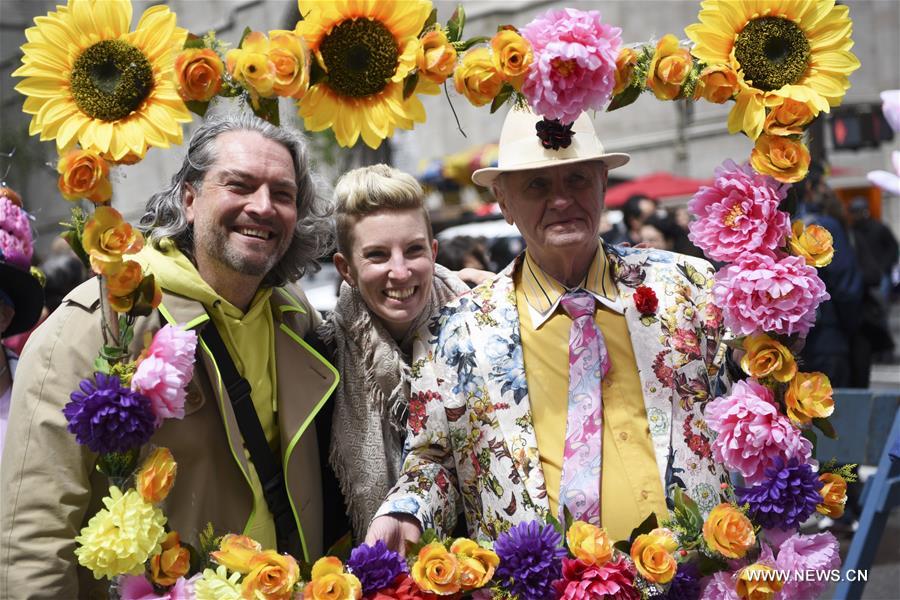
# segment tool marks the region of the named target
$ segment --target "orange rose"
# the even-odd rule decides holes
[[[810,161],[810,155],[808,150],[802,142],[791,138],[761,134],[757,140],[754,148],[751,153],[751,164],[757,172],[769,175],[781,182],[792,183],[802,180],[806,175]]]
[[[815,117],[819,111],[809,103],[800,101],[790,98],[783,98],[780,104],[771,108],[764,122],[764,132],[770,135],[786,136],[802,134],[804,129]]]
[[[298,99],[305,94],[309,86],[309,79],[311,59],[308,51],[301,38],[290,31],[278,30],[269,31],[270,41],[268,56],[270,63],[274,70],[274,79],[273,90],[276,95]]]
[[[792,225],[792,234],[788,241],[788,245],[792,253],[805,259],[807,265],[813,266],[818,268],[826,266],[831,263],[834,254],[832,234],[822,226],[815,224],[804,227],[803,221],[795,221]]]
[[[345,573],[341,561],[332,555],[320,559],[312,566],[311,581],[303,588],[303,599],[308,600],[339,600],[358,599],[362,597],[362,590],[360,581],[352,574]]]
[[[465,54],[461,62],[454,72],[454,82],[457,92],[464,95],[474,106],[482,106],[491,102],[499,92],[504,81],[503,76],[494,66],[490,50],[482,47],[470,51]]]
[[[109,179],[109,165],[96,151],[75,149],[67,152],[60,158],[57,164],[57,170],[60,175],[58,182],[58,188],[66,200],[77,200],[85,198],[95,203],[105,202],[111,198],[112,188]]]
[[[790,383],[784,397],[788,415],[790,419],[799,424],[809,424],[813,418],[826,418],[832,414],[834,410],[833,390],[829,380],[825,374],[817,372],[799,373]]]
[[[230,570],[245,574],[252,571],[251,560],[262,551],[261,545],[250,537],[236,534],[226,534],[221,540],[218,551],[210,553],[211,558],[219,564],[224,566]]]
[[[673,34],[666,34],[658,43],[648,71],[647,84],[659,100],[673,100],[680,95],[682,86],[685,82],[693,66],[693,60],[688,49],[680,47],[678,39]]]
[[[432,30],[423,35],[417,54],[417,66],[419,75],[424,78],[437,84],[442,84],[452,73],[456,65],[457,53],[444,32],[440,30]]]
[[[262,32],[251,32],[245,37],[241,48],[229,50],[226,55],[226,68],[233,78],[246,87],[250,93],[252,102],[256,105],[259,97],[272,97],[274,93],[275,77],[275,70],[269,58],[270,42]]]
[[[280,554],[273,550],[267,550],[255,555],[250,561],[251,570],[242,580],[242,594],[244,598],[265,598],[269,600],[291,600],[293,593],[293,589],[299,580],[299,565],[293,557],[287,554]],[[351,597],[348,595],[343,598]]]
[[[752,377],[760,379],[770,376],[777,381],[785,383],[791,380],[797,374],[797,365],[792,353],[783,345],[764,334],[756,334],[744,338],[743,345],[746,352],[740,363],[743,370]]]
[[[190,48],[182,51],[176,56],[175,65],[178,93],[184,101],[192,101],[207,102],[221,90],[224,67],[221,59],[215,51],[207,48]]]
[[[143,236],[128,223],[124,221],[121,214],[116,210],[107,206],[98,206],[92,216],[85,224],[82,241],[85,252],[89,255],[93,269],[98,273],[109,271],[111,267],[110,263],[122,263],[122,255],[137,253],[143,246]]]
[[[630,86],[633,74],[638,61],[638,55],[634,49],[627,47],[622,47],[619,53],[616,62],[615,83],[612,95],[616,96]]]
[[[151,576],[154,583],[164,586],[174,585],[177,579],[187,574],[190,567],[190,553],[188,549],[180,545],[179,533],[173,531],[168,533],[161,543],[161,552],[152,557],[150,563]]]
[[[847,499],[847,482],[843,477],[835,473],[824,473],[819,476],[819,480],[823,482],[823,486],[820,492],[823,498],[823,502],[817,506],[817,512],[825,515],[833,519],[838,519],[843,515]]]
[[[587,564],[602,566],[612,558],[612,548],[606,530],[582,521],[575,521],[568,530],[566,537],[569,548],[576,558]]]
[[[703,537],[710,549],[728,558],[736,559],[742,558],[755,543],[756,539],[752,524],[745,514],[730,504],[724,502],[713,508],[703,525]]]
[[[154,450],[144,462],[136,477],[136,488],[143,499],[148,503],[156,504],[165,499],[172,488],[177,471],[177,465],[169,448],[161,447]]]
[[[516,90],[520,90],[522,84],[533,61],[533,53],[530,43],[516,31],[509,29],[503,29],[495,34],[491,41],[492,55],[493,64],[496,71],[500,72],[503,76]]]
[[[720,104],[733,98],[738,89],[737,75],[730,66],[723,64],[708,66],[701,71],[694,92],[694,99],[702,98],[710,102]]]
[[[643,578],[654,583],[665,584],[673,579],[677,570],[677,563],[673,554],[677,547],[677,541],[673,533],[667,529],[659,528],[648,533],[637,536],[632,545],[630,554],[636,568]]]
[[[455,554],[460,566],[460,584],[463,591],[484,587],[492,578],[496,568],[499,564],[499,557],[491,550],[479,546],[475,541],[465,538],[459,538],[451,544],[450,552]]]
[[[777,571],[766,565],[758,563],[754,563],[742,569],[738,576],[735,590],[739,598],[747,600],[769,600],[783,588],[784,581],[779,578]]]
[[[421,549],[411,572],[412,577],[420,589],[442,595],[449,595],[459,592],[461,588],[461,577],[459,560],[452,554],[439,542],[432,542]]]
[[[143,272],[140,264],[135,261],[129,260],[114,265],[109,271],[103,273],[106,277],[109,303],[116,312],[125,313],[131,310],[135,301],[134,293],[140,285],[143,278]]]

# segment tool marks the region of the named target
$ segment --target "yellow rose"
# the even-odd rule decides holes
[[[90,257],[91,263],[95,272],[100,273],[109,269],[111,263],[121,263],[123,254],[131,254],[140,251],[143,246],[143,236],[123,219],[121,214],[116,210],[107,206],[98,206],[92,216],[85,225],[82,242],[84,250]]]
[[[411,572],[412,577],[420,589],[442,595],[449,595],[459,592],[461,588],[461,578],[459,560],[452,554],[439,542],[432,542],[421,549]]]
[[[177,465],[169,448],[161,447],[154,450],[144,462],[137,475],[135,486],[143,499],[149,503],[156,504],[165,499],[173,486],[177,470]]]
[[[713,508],[703,525],[703,537],[710,549],[728,558],[736,559],[742,558],[755,543],[756,539],[752,524],[745,514],[730,504],[724,502]]]
[[[257,102],[257,96],[270,97],[274,95],[275,75],[275,69],[269,58],[270,42],[262,32],[251,32],[244,39],[242,48],[229,50],[226,56],[226,68],[235,80],[248,88],[254,101]]]
[[[317,560],[312,569],[311,580],[303,589],[303,599],[308,600],[339,600],[358,599],[362,597],[362,590],[360,581],[352,574],[344,573],[344,569],[340,560],[332,556],[328,556]]]
[[[823,486],[820,492],[823,498],[823,502],[817,506],[817,511],[833,519],[837,519],[843,516],[844,511],[847,500],[847,482],[843,477],[835,473],[824,473],[819,476],[819,480],[823,482]]]
[[[464,95],[474,106],[482,106],[491,102],[501,89],[503,82],[503,76],[494,66],[491,55],[490,50],[482,47],[469,51],[464,55],[460,64],[454,71],[454,82],[457,92]]]
[[[783,345],[764,334],[755,334],[744,338],[743,345],[746,352],[741,361],[741,368],[750,376],[759,379],[771,376],[775,380],[784,383],[789,381],[797,374],[797,365],[792,353]]]
[[[273,90],[276,95],[298,99],[305,94],[309,86],[310,65],[311,61],[309,53],[301,38],[290,31],[278,30],[269,31],[270,35],[268,58],[274,70],[274,79]]]
[[[117,312],[124,313],[130,311],[135,300],[134,293],[140,285],[143,278],[143,272],[140,264],[135,261],[129,260],[117,264],[113,262],[103,274],[106,278],[108,298],[113,309]]]
[[[612,94],[616,96],[630,86],[633,74],[638,61],[638,55],[634,49],[627,47],[622,47],[617,57],[616,63],[615,82],[614,88]]]
[[[252,569],[251,560],[262,551],[261,545],[250,537],[236,534],[226,534],[221,540],[218,551],[210,553],[211,558],[217,563],[226,567],[230,570],[245,574]]]
[[[792,234],[788,242],[789,247],[792,253],[805,259],[807,265],[813,266],[818,268],[826,266],[831,263],[834,254],[832,234],[825,228],[816,224],[805,227],[802,221],[795,221],[792,225]]]
[[[757,172],[769,175],[781,182],[792,183],[802,180],[806,175],[810,161],[810,155],[808,150],[802,142],[791,138],[761,134],[757,140],[754,148],[751,153],[751,164]]]
[[[738,82],[736,72],[728,65],[709,65],[700,72],[694,94],[694,99],[702,98],[712,103],[721,104],[733,98],[738,89]]]
[[[424,78],[437,84],[442,84],[452,73],[456,65],[457,53],[442,30],[432,30],[423,35],[417,54],[417,66],[419,75]]]
[[[764,564],[754,563],[742,569],[738,576],[735,590],[739,598],[746,600],[769,600],[782,589],[785,582],[778,578],[778,573],[772,568]]]
[[[818,111],[811,103],[803,102],[790,98],[783,98],[779,104],[771,108],[764,122],[764,130],[766,134],[783,136],[794,135],[800,135],[804,129],[815,117]]]
[[[568,545],[570,550],[578,559],[587,564],[602,566],[612,558],[612,548],[606,530],[582,521],[575,521],[570,527],[566,535]]]
[[[790,419],[799,424],[809,424],[813,418],[826,418],[832,414],[834,410],[833,390],[829,380],[825,374],[817,372],[799,373],[790,383],[784,397],[788,415]]]
[[[671,100],[676,98],[680,95],[682,86],[686,80],[693,66],[693,61],[689,51],[685,48],[680,48],[678,39],[673,34],[666,34],[658,43],[648,71],[647,84],[659,100]]]
[[[188,549],[180,545],[179,533],[173,531],[167,534],[161,544],[161,552],[152,557],[150,561],[151,576],[154,583],[164,586],[169,586],[174,584],[178,578],[187,574],[190,567],[190,553]]]
[[[496,569],[499,564],[499,558],[496,553],[480,546],[473,540],[465,538],[459,538],[451,544],[450,552],[456,555],[460,566],[460,585],[463,590],[470,590],[484,586],[491,580]]]
[[[96,151],[74,149],[66,152],[59,160],[57,164],[57,170],[60,175],[58,182],[58,188],[66,200],[77,200],[85,198],[95,203],[105,202],[111,198],[112,190],[109,178],[109,165]]]
[[[299,580],[299,566],[296,560],[290,555],[278,553],[274,550],[267,550],[255,555],[250,561],[251,570],[242,580],[242,594],[244,598],[264,598],[268,600],[291,600],[293,593],[293,588]]]
[[[637,536],[632,545],[630,554],[636,568],[643,578],[654,583],[665,584],[673,579],[677,570],[677,563],[673,554],[677,547],[677,540],[672,532],[663,528],[658,528],[649,533]]]
[[[531,44],[516,31],[509,29],[503,29],[495,34],[491,41],[493,66],[518,92],[534,59]]]
[[[190,48],[182,51],[176,56],[175,67],[178,93],[184,101],[192,101],[207,102],[221,90],[224,67],[221,59],[215,51],[207,48]]]

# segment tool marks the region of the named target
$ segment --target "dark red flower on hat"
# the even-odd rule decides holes
[[[645,285],[641,285],[636,288],[633,298],[634,298],[635,306],[642,315],[654,315],[658,307],[658,299],[653,289]]]
[[[559,150],[561,148],[566,148],[571,144],[574,133],[572,130],[572,123],[564,125],[557,119],[551,120],[545,118],[535,124],[537,135],[541,141],[543,147],[547,149]]]

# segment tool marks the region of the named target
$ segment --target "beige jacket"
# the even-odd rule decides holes
[[[93,279],[75,289],[29,340],[19,363],[0,478],[0,598],[72,598],[105,597],[106,581],[95,581],[89,571],[76,566],[74,538],[100,506],[109,485],[95,469],[96,455],[76,442],[61,411],[82,378],[91,374],[91,364],[101,344],[98,280]],[[163,506],[170,528],[178,531],[184,541],[196,544],[199,531],[210,521],[218,533],[242,532],[253,517],[253,497],[248,478],[249,466],[232,408],[220,384],[214,362],[208,352],[202,349],[186,399],[186,417],[182,420],[167,419],[151,439],[151,445],[170,447],[178,464],[177,482]],[[279,428],[284,469],[289,496],[301,534],[300,545],[308,558],[322,555],[322,501],[319,453],[313,421],[338,383],[337,371],[302,339],[321,319],[297,287],[275,289],[269,301],[274,316]],[[145,331],[156,332],[163,319],[196,327],[209,319],[199,302],[165,293],[160,311],[137,321],[132,352],[140,352]]]

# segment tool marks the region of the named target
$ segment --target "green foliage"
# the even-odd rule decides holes
[[[454,12],[447,24],[447,28],[448,40],[451,42],[459,42],[462,38],[465,22],[465,13],[462,5],[459,5]]]
[[[91,271],[90,260],[83,247],[83,233],[85,224],[88,218],[83,209],[79,206],[73,206],[71,210],[71,220],[68,222],[61,222],[60,225],[64,228],[61,236],[67,243],[86,268]]]
[[[98,459],[97,468],[110,479],[112,483],[119,486],[124,492],[124,483],[127,478],[131,476],[137,465],[139,449],[133,448],[126,452],[117,452],[101,455]]]
[[[414,92],[418,83],[419,79],[418,71],[415,69],[403,80],[403,99],[405,100],[409,98]]]
[[[499,92],[494,98],[491,104],[490,109],[491,114],[495,113],[498,109],[510,99],[515,90],[509,83],[504,83]]]

